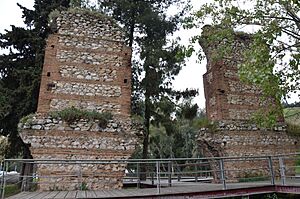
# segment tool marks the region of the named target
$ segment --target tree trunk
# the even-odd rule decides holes
[[[149,91],[148,93],[146,89],[145,98],[145,114],[144,123],[145,127],[143,140],[143,144],[142,159],[148,159],[149,138],[150,118],[151,116],[150,105],[150,100]],[[147,172],[147,166],[146,164],[142,164],[141,167],[141,172],[140,179],[142,180],[146,180]]]
[[[32,184],[33,180],[33,178],[28,176],[32,176],[33,175],[33,171],[34,165],[29,163],[22,163],[20,174],[20,182],[19,187],[20,185],[21,190],[26,191],[32,190],[32,189],[34,185]],[[24,151],[23,155],[23,159],[33,159],[33,158],[30,152],[29,147],[27,144],[23,143]]]
[[[132,20],[130,25],[129,40],[129,47],[132,48],[134,39],[134,34],[135,24],[134,13],[132,13]]]

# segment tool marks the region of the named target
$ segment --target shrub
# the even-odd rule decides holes
[[[34,114],[30,114],[20,119],[20,123],[25,124],[26,123],[31,124],[33,120]]]
[[[107,112],[100,113],[94,110],[93,111],[81,110],[74,107],[70,107],[60,111],[54,111],[49,114],[52,118],[61,118],[61,119],[69,124],[81,119],[85,119],[88,120],[93,121],[97,120],[100,127],[104,128],[107,126],[108,122],[108,121],[112,119],[112,114]]]
[[[291,123],[287,123],[287,133],[289,133],[291,135],[296,136],[300,136],[300,125],[298,125]]]
[[[200,119],[195,119],[193,122],[193,126],[195,126],[197,128],[203,128],[207,129],[208,132],[212,133],[217,131],[217,125],[206,118],[198,118]]]
[[[6,137],[0,136],[0,162],[4,159],[6,152],[8,148],[8,139]]]

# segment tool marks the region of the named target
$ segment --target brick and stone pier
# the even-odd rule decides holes
[[[125,45],[124,32],[113,20],[100,14],[82,10],[71,10],[62,12],[54,21],[56,32],[48,37],[42,76],[37,113],[28,117],[19,125],[21,129],[20,134],[24,142],[30,144],[30,149],[34,159],[88,159],[92,160],[103,159],[128,159],[135,149],[137,138],[132,127],[130,116],[131,92],[131,49]],[[81,185],[90,190],[101,189],[112,189],[121,188],[126,165],[117,164],[103,165],[84,165],[80,167],[76,165],[44,165],[37,166],[37,173],[39,177],[38,185],[40,190],[72,190],[79,189]],[[69,107],[73,107],[83,110],[102,112],[109,112],[114,116],[105,128],[98,125],[97,121],[79,120],[69,123],[50,116],[50,111],[59,111]],[[80,175],[82,184],[78,184],[78,172]]]
[[[204,86],[206,102],[206,111],[208,119],[214,123],[211,129],[201,130],[198,137],[199,147],[205,157],[238,156],[251,156],[272,155],[296,153],[299,146],[298,138],[288,135],[286,131],[286,125],[284,124],[282,114],[278,116],[278,124],[272,129],[260,128],[251,121],[253,114],[260,110],[268,111],[270,106],[276,106],[275,100],[270,99],[264,101],[262,97],[263,93],[257,86],[245,83],[240,80],[238,74],[238,65],[242,60],[242,52],[251,44],[251,35],[243,33],[234,33],[232,42],[223,40],[218,43],[214,43],[207,39],[207,36],[216,34],[220,29],[206,25],[203,29],[202,38],[200,43],[206,55],[207,61],[207,71],[204,75]],[[253,177],[267,174],[268,162],[256,162],[245,162],[237,162],[225,163],[225,169],[230,170],[242,170],[238,172],[232,172],[230,181],[238,177]],[[222,45],[229,45],[231,50],[224,56],[227,58],[217,57],[221,52]],[[256,167],[262,167],[266,168],[265,173],[258,173],[252,169]],[[211,166],[214,169],[220,169],[218,164],[212,163]],[[291,166],[296,162],[291,161],[286,165]],[[215,178],[218,178],[218,174],[215,174]],[[293,169],[288,172],[295,172]]]

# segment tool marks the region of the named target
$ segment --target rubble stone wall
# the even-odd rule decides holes
[[[262,97],[263,93],[257,86],[245,83],[240,80],[238,74],[238,66],[243,60],[243,51],[247,49],[251,42],[251,35],[243,33],[233,33],[233,41],[228,42],[229,38],[220,39],[220,41],[212,42],[207,36],[216,34],[223,29],[218,27],[206,26],[203,28],[202,37],[200,43],[206,55],[207,61],[207,71],[204,75],[204,87],[206,102],[206,113],[209,120],[214,124],[214,128],[201,130],[198,137],[199,147],[204,157],[220,157],[276,155],[283,154],[296,153],[299,147],[299,138],[291,136],[287,134],[285,125],[282,121],[281,114],[278,119],[279,123],[272,129],[260,128],[251,121],[253,114],[260,110],[268,111],[270,106],[275,106],[274,99]],[[225,168],[229,180],[237,181],[240,177],[258,177],[264,175],[270,175],[268,167],[268,161],[225,161]],[[295,170],[290,167],[295,165],[295,160],[286,161],[286,166],[290,168],[287,172],[293,176]],[[221,50],[224,43],[230,50],[222,57],[215,56],[222,54]],[[213,170],[217,171],[220,169],[218,164],[211,162],[210,165]],[[216,180],[221,176],[215,171],[214,176]],[[276,165],[278,175],[278,165]]]
[[[205,156],[206,157],[242,157],[269,156],[295,153],[299,147],[299,139],[296,137],[288,135],[285,130],[262,130],[258,128],[253,128],[254,130],[243,130],[239,129],[233,130],[221,130],[210,133],[206,131],[201,131],[198,136],[199,145],[200,149]],[[244,160],[234,161],[237,159],[229,159],[224,162],[226,176],[228,181],[238,181],[242,178],[255,177],[270,177],[270,171],[267,158],[261,160],[253,158],[251,161]],[[295,160],[292,158],[284,162],[286,169],[286,175],[289,176],[295,175],[295,168],[296,164]],[[279,166],[280,167],[278,160],[272,162],[275,164],[273,165],[276,177],[280,176]],[[216,181],[219,179],[218,172],[214,172],[214,178]],[[219,165],[210,165],[215,170],[220,170]],[[280,129],[284,129],[281,126]]]
[[[218,31],[218,28],[206,26],[203,30],[201,42],[200,43],[206,55],[207,61],[207,71],[204,75],[204,87],[206,102],[206,112],[208,117],[211,121],[232,120],[236,120],[245,121],[249,120],[256,111],[262,108],[266,108],[266,103],[261,103],[266,100],[262,98],[262,91],[257,86],[245,83],[240,80],[238,74],[238,66],[242,61],[242,52],[248,48],[251,42],[251,36],[245,33],[233,33],[233,41],[218,41],[222,44],[212,42],[206,37],[209,35],[214,34],[214,31]],[[222,45],[230,46],[229,47],[228,53],[225,53],[224,57],[216,57],[222,49]],[[268,103],[272,104],[270,99]],[[225,44],[221,43],[225,42]]]
[[[42,79],[39,98],[38,113],[46,113],[53,109],[58,110],[60,105],[62,110],[67,104],[64,100],[70,100],[81,107],[85,103],[90,104],[94,103],[98,105],[108,101],[112,104],[122,107],[117,111],[112,111],[124,115],[130,115],[131,77],[131,49],[126,46],[124,42],[124,33],[120,27],[111,19],[96,13],[91,14],[89,11],[73,10],[71,11],[64,11],[56,20],[56,25],[57,29],[56,33],[49,36],[47,43],[44,66],[42,74]],[[101,107],[96,110],[106,110]]]
[[[126,46],[122,29],[111,19],[102,15],[82,10],[71,10],[61,12],[57,19],[53,21],[56,32],[48,37],[42,76],[37,113],[19,124],[21,130],[20,134],[24,142],[29,144],[33,159],[111,160],[116,159],[128,159],[134,151],[137,140],[136,133],[132,126],[130,115],[131,93],[131,49]],[[39,190],[74,190],[84,186],[88,189],[114,189],[123,187],[122,179],[127,165],[123,163],[115,163],[109,164],[103,163],[101,164],[84,164],[80,165],[56,164],[41,164],[37,166],[37,173],[39,177]],[[59,111],[69,107],[73,107],[87,111],[110,112],[113,116],[106,127],[100,126],[98,121],[81,119],[68,123],[59,118],[52,118],[49,113],[53,111]]]

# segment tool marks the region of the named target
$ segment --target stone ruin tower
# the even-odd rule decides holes
[[[267,111],[270,104],[274,105],[274,100],[262,100],[262,91],[254,85],[244,83],[239,79],[238,72],[238,64],[241,63],[242,53],[251,43],[251,36],[245,33],[233,33],[233,42],[225,45],[231,45],[232,50],[224,56],[229,59],[222,58],[220,59],[213,59],[220,51],[224,41],[218,41],[221,43],[215,43],[209,40],[207,35],[217,34],[220,29],[216,27],[208,26],[204,26],[200,43],[206,55],[207,61],[207,72],[203,75],[206,104],[206,111],[208,119],[216,124],[214,129],[201,131],[198,138],[200,149],[205,157],[240,156],[251,156],[270,155],[294,153],[297,151],[298,143],[297,139],[286,134],[285,126],[283,122],[279,123],[274,129],[263,129],[251,122],[252,114],[261,109]],[[265,167],[267,163],[248,162],[241,163],[226,163],[227,169],[251,169],[254,165],[264,164]],[[231,178],[255,175],[262,175],[257,173],[250,173],[243,172],[232,174]],[[218,169],[216,164],[210,164],[214,169]],[[283,118],[279,115],[279,122]]]
[[[93,160],[102,159],[128,159],[134,151],[137,140],[134,132],[131,128],[130,112],[131,96],[131,49],[124,44],[124,33],[118,25],[111,19],[100,14],[82,10],[62,11],[55,21],[56,32],[48,37],[42,76],[37,113],[21,123],[21,136],[24,142],[30,144],[30,149],[34,159],[88,159]],[[79,189],[78,178],[59,176],[64,175],[77,176],[80,169],[81,180],[88,189],[104,189],[121,188],[126,164],[92,165],[85,164],[81,169],[78,165],[39,165],[36,172],[40,176],[49,176],[49,178],[39,178],[39,190],[66,190]],[[73,107],[83,110],[112,113],[113,118],[104,129],[98,125],[96,121],[88,121],[83,119],[70,123],[50,117],[49,112],[62,110],[69,107]]]

